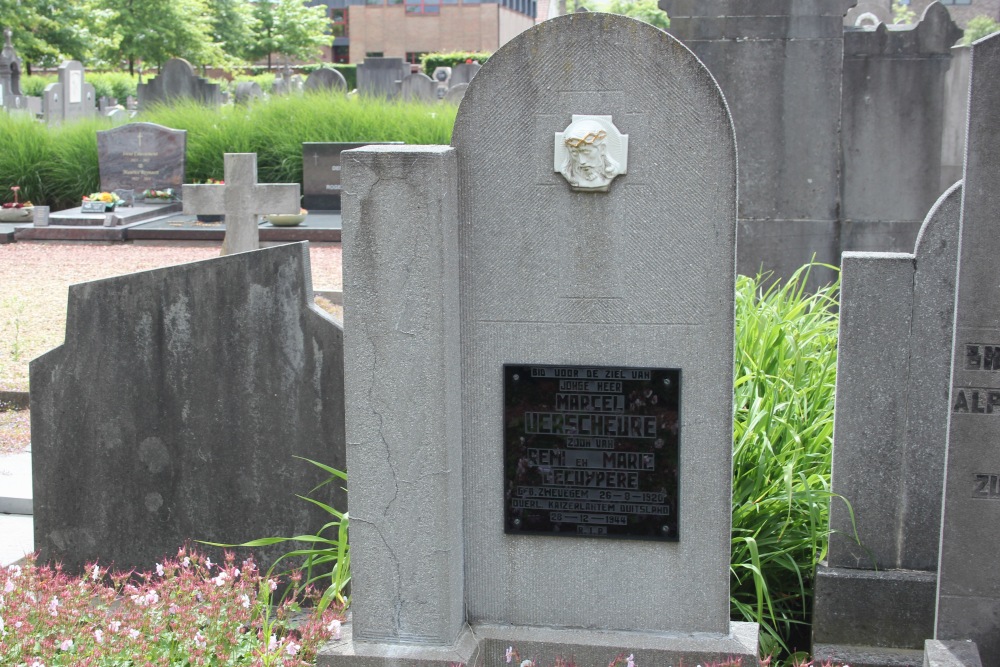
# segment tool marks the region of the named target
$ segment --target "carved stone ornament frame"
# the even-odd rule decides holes
[[[614,124],[610,115],[574,115],[571,122],[564,131],[555,133],[554,146],[554,170],[560,173],[569,183],[572,190],[586,192],[608,192],[611,182],[616,176],[625,174],[627,170],[628,144],[628,135],[622,134]]]

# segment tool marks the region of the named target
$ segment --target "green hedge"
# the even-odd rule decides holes
[[[449,53],[433,53],[427,54],[421,58],[421,66],[424,72],[429,76],[433,74],[434,70],[438,67],[453,67],[460,64],[472,61],[484,64],[491,54],[487,52],[453,52]]]
[[[187,183],[223,177],[223,154],[227,152],[257,152],[260,182],[302,182],[302,142],[400,141],[412,144],[449,144],[456,107],[386,102],[376,99],[339,97],[320,93],[279,97],[247,107],[208,108],[192,103],[155,107],[138,115],[136,119],[188,131],[186,173]],[[79,204],[80,197],[99,188],[96,131],[112,127],[107,119],[97,118],[49,128],[23,115],[0,114],[0,169],[0,201],[12,201],[10,186],[20,185],[22,198],[60,210]]]

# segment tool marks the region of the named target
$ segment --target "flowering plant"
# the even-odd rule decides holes
[[[175,198],[173,188],[167,188],[162,190],[150,189],[144,190],[142,194],[144,199],[162,199],[167,200]]]
[[[83,197],[83,201],[101,201],[113,207],[119,203],[120,203],[121,199],[118,195],[112,192],[97,192]]]
[[[332,609],[293,620],[299,603],[287,600],[272,610],[271,593],[279,583],[261,576],[252,558],[238,563],[230,552],[219,564],[193,551],[181,549],[175,558],[156,564],[155,571],[112,573],[96,564],[88,565],[84,577],[69,577],[57,567],[37,565],[30,556],[23,566],[0,567],[0,652],[5,664],[53,667],[85,664],[100,667],[134,664],[180,665],[236,664],[302,667],[311,664],[322,642],[339,637],[342,615]]]
[[[28,201],[22,202],[18,201],[18,195],[20,188],[19,186],[13,186],[10,188],[14,194],[14,202],[6,202],[1,205],[3,209],[19,209],[33,206],[32,202]]]
[[[226,181],[218,179],[209,178],[205,180],[205,184],[209,184],[224,185]]]

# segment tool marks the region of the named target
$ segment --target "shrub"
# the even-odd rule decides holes
[[[801,268],[783,284],[770,284],[769,276],[738,277],[736,296],[736,337],[731,608],[733,619],[760,622],[763,654],[785,655],[808,644],[813,575],[816,563],[825,557],[828,542],[832,435],[837,351],[839,281],[810,294],[804,292],[810,265]]]
[[[114,72],[87,73],[86,81],[94,85],[97,98],[103,97],[116,98],[120,104],[124,105],[128,96],[137,96],[138,76],[130,76],[127,72]]]
[[[978,16],[971,19],[968,23],[961,43],[965,45],[969,45],[978,40],[1000,30],[1000,23],[993,19],[987,16]]]
[[[464,62],[472,61],[484,64],[491,54],[487,52],[452,52],[450,53],[432,53],[424,55],[421,59],[421,68],[428,76],[432,75],[434,71],[437,67],[453,67]]]

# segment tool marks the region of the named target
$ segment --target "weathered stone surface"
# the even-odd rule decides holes
[[[366,58],[357,67],[357,79],[358,93],[363,95],[378,96],[392,99],[399,95],[399,82],[410,74],[410,66],[401,58]]]
[[[353,636],[356,641],[440,645],[454,645],[465,626],[463,567],[463,522],[458,303],[458,261],[456,171],[455,151],[449,147],[399,146],[370,146],[344,153],[344,280],[345,340],[348,461],[350,470]]]
[[[207,79],[197,76],[194,67],[187,61],[181,58],[173,58],[165,62],[156,77],[145,83],[137,84],[137,94],[140,107],[146,109],[157,103],[168,104],[177,99],[189,99],[208,106],[218,106],[222,104],[222,94],[218,84],[210,83]]]
[[[951,394],[935,640],[971,639],[977,643],[985,667],[1000,666],[1000,548],[1000,449],[1000,357],[1000,295],[996,280],[996,259],[1000,254],[1000,238],[995,231],[1000,212],[1000,193],[996,186],[996,175],[1000,170],[1000,91],[995,74],[1000,66],[1000,36],[994,35],[973,44],[967,149],[957,288]]]
[[[842,220],[854,222],[916,221],[921,219],[943,190],[941,183],[942,138],[944,133],[945,80],[952,59],[950,49],[963,34],[942,5],[935,3],[928,7],[920,22],[905,29],[889,29],[884,23],[876,29],[845,32],[844,38],[843,105],[842,110],[843,194]]]
[[[728,637],[731,452],[734,248],[736,227],[735,144],[726,103],[708,71],[684,46],[662,31],[627,18],[595,13],[558,17],[523,33],[493,55],[468,88],[452,134],[459,160],[463,416],[465,489],[497,489],[466,496],[466,554],[467,615],[478,622],[613,630],[705,632]],[[677,543],[509,536],[502,532],[504,498],[498,487],[503,466],[501,364],[515,362],[681,368],[683,379],[680,467],[680,537]],[[630,140],[628,173],[615,179],[608,193],[574,192],[553,166],[553,134],[566,128],[574,114],[607,115]],[[651,592],[657,600],[686,600],[681,605],[652,604]],[[607,563],[613,563],[622,576],[608,576]]]
[[[976,644],[970,641],[949,641],[927,640],[925,646],[925,653],[923,667],[983,667]]]
[[[346,92],[347,85],[344,76],[337,70],[324,67],[315,70],[308,75],[303,86],[304,90],[309,91],[337,91]]]
[[[830,566],[840,568],[936,570],[947,421],[955,283],[962,188],[956,184],[929,212],[913,254],[845,253],[843,260],[837,389],[833,461],[833,491],[852,505],[853,516],[842,501],[831,502]],[[860,546],[853,538],[855,525]]]
[[[338,325],[313,304],[307,245],[295,244],[71,286],[65,344],[31,362],[32,447],[36,547],[45,561],[58,561],[77,572],[92,558],[120,568],[148,568],[190,539],[238,542],[268,536],[316,532],[329,517],[293,495],[310,491],[326,474],[294,456],[303,456],[344,470],[342,332]],[[339,484],[330,484],[315,497],[340,509],[347,505]],[[288,549],[282,545],[254,551],[267,561]]]
[[[96,112],[96,93],[93,85],[84,82],[84,67],[79,61],[71,60],[62,63],[58,70],[58,81],[46,86],[42,100],[42,112],[46,122],[52,124],[93,116]]]
[[[419,72],[408,75],[401,81],[400,94],[403,100],[408,101],[418,101],[427,102],[436,101],[437,98],[435,92],[437,88],[437,83],[425,74]]]
[[[184,182],[186,149],[186,131],[167,128],[153,123],[140,122],[127,124],[110,130],[97,132],[98,156],[102,190],[133,189],[139,194],[146,189],[180,188]]]
[[[889,6],[884,3],[877,0],[859,0],[855,6],[847,11],[844,20],[844,25],[850,27],[875,27],[880,23],[889,24],[893,23],[892,13]]]
[[[183,185],[183,212],[191,215],[226,215],[226,233],[222,248],[223,255],[254,250],[259,247],[259,215],[300,213],[300,188],[298,184],[257,184],[257,153],[226,153],[224,157],[224,184]]]

